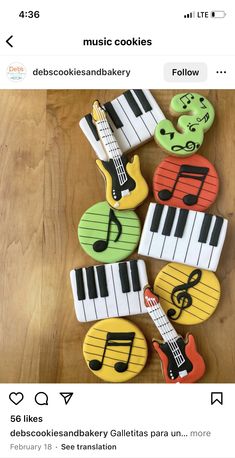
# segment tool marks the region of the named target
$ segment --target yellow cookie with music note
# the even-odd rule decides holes
[[[170,319],[180,324],[187,325],[199,324],[206,320],[214,313],[219,301],[221,293],[220,283],[216,276],[213,272],[196,268],[182,264],[174,263],[169,263],[160,271],[155,280],[154,285],[154,292],[159,296],[161,304],[165,312]]]
[[[109,263],[118,262],[127,258],[137,247],[140,237],[141,228],[140,221],[136,213],[132,210],[128,210],[120,211],[110,208],[107,202],[99,202],[88,209],[83,215],[78,226],[78,238],[82,247],[87,254],[97,261],[104,263]]]
[[[141,372],[146,363],[148,351],[146,339],[138,327],[133,323],[125,319],[119,318],[113,318],[102,320],[97,322],[91,327],[86,335],[83,346],[83,354],[88,367],[95,375],[105,381],[114,383],[125,382],[133,378]]]

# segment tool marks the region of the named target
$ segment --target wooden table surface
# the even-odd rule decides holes
[[[81,324],[76,320],[68,272],[75,267],[92,265],[96,263],[80,248],[77,237],[77,225],[82,214],[89,206],[104,199],[104,181],[95,164],[95,157],[89,144],[78,126],[79,119],[90,110],[93,99],[98,98],[103,102],[111,100],[122,92],[117,90],[107,91],[26,91],[0,91],[0,148],[1,158],[0,181],[0,211],[1,215],[0,262],[0,382],[72,382],[101,382],[87,368],[82,355],[82,345],[84,337],[91,324]],[[175,326],[183,335],[188,331],[192,331],[196,338],[199,350],[205,358],[207,371],[201,382],[235,382],[235,274],[235,117],[235,91],[198,91],[209,97],[216,110],[216,119],[213,126],[206,135],[200,152],[213,162],[220,176],[220,193],[210,212],[229,218],[228,233],[217,273],[222,287],[222,297],[217,310],[208,321],[196,326]],[[163,382],[159,360],[151,348],[151,337],[159,334],[147,315],[129,318],[142,329],[149,342],[149,356],[146,368],[132,382]],[[150,186],[155,168],[165,156],[152,140],[139,149],[142,171]],[[174,91],[152,91],[168,118],[169,104]],[[151,282],[165,263],[147,259],[148,274]],[[143,221],[147,209],[148,201],[137,211]]]

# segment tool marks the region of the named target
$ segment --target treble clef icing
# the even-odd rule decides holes
[[[184,309],[189,308],[192,304],[192,297],[188,291],[191,288],[195,286],[199,283],[201,279],[202,273],[200,269],[195,269],[189,274],[187,283],[184,283],[173,288],[171,295],[171,299],[176,308],[179,310],[177,315],[176,309],[170,308],[167,312],[167,316],[173,320],[177,320],[181,315]]]
[[[183,150],[187,152],[190,152],[196,150],[200,147],[200,144],[198,144],[192,141],[187,141],[185,145],[176,145],[172,146],[171,150],[175,152]]]

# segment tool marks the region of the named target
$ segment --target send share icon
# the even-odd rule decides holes
[[[66,406],[68,404],[72,397],[74,393],[72,392],[60,392],[60,394],[63,398],[65,402]]]

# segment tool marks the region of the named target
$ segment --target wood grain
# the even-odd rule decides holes
[[[82,345],[85,334],[91,325],[77,322],[74,311],[68,272],[75,267],[92,265],[96,263],[80,248],[77,237],[77,227],[80,217],[87,208],[105,197],[103,179],[96,167],[94,152],[78,126],[79,119],[90,110],[93,100],[98,97],[103,103],[119,95],[121,91],[87,90],[79,91],[0,91],[0,112],[1,116],[0,139],[1,168],[0,175],[0,201],[1,223],[0,252],[1,257],[0,272],[0,305],[1,309],[0,340],[1,359],[0,364],[0,382],[36,382],[57,383],[100,382],[87,368],[82,355]],[[234,232],[235,228],[235,166],[234,162],[235,100],[235,91],[199,91],[210,98],[216,110],[216,121],[206,136],[200,152],[213,162],[218,171],[221,182],[219,196],[210,212],[220,214],[229,219],[228,234],[217,274],[222,285],[222,299],[216,312],[206,323],[189,327],[177,325],[177,330],[183,334],[191,330],[197,339],[198,347],[205,359],[208,368],[202,382],[235,382],[235,340],[234,336],[235,318],[234,296],[235,246]],[[141,328],[149,342],[149,356],[147,366],[133,382],[163,382],[159,360],[151,348],[151,337],[158,334],[148,315],[129,318]],[[139,149],[142,170],[150,186],[155,168],[165,156],[152,140]],[[178,91],[154,91],[153,93],[168,118],[170,98]],[[156,275],[165,263],[146,259],[150,282],[154,281]],[[143,222],[149,202],[145,202],[137,211]]]

